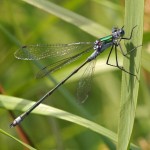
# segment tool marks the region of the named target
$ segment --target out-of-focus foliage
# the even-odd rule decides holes
[[[56,43],[68,43],[82,41],[95,41],[97,37],[94,37],[87,32],[79,28],[73,24],[68,23],[58,17],[46,12],[23,1],[17,0],[14,2],[10,0],[1,0],[0,5],[0,81],[0,89],[2,94],[19,97],[26,99],[37,101],[41,97],[49,90],[65,77],[85,59],[84,57],[51,75],[51,80],[45,78],[38,80],[33,77],[39,69],[36,63],[29,61],[25,61],[17,60],[13,54],[21,45],[28,44],[34,44],[41,43],[45,44]],[[122,71],[113,69],[106,69],[105,61],[100,64],[99,60],[106,60],[109,51],[107,51],[98,57],[94,75],[89,96],[86,102],[82,104],[78,104],[76,101],[76,88],[79,80],[85,68],[66,83],[63,87],[48,98],[45,102],[46,104],[69,112],[75,114],[93,121],[116,133],[117,132],[120,102],[121,72]],[[17,138],[24,141],[26,139],[27,143],[37,149],[69,149],[73,150],[82,149],[90,150],[107,149],[115,149],[115,144],[108,139],[90,130],[72,123],[46,116],[32,115],[32,114],[22,122],[23,130],[18,133],[17,128],[9,129],[9,125],[12,120],[11,116],[11,112],[2,108],[0,111],[0,128]],[[150,113],[149,109],[150,89],[149,61],[150,51],[150,25],[149,21],[150,9],[150,4],[149,0],[145,0],[144,30],[142,56],[142,64],[138,102],[137,110],[132,139],[131,142],[145,149],[150,148]],[[122,0],[109,1],[103,0],[99,1],[95,0],[76,0],[72,1],[62,0],[52,0],[50,1],[61,7],[67,9],[83,16],[105,27],[111,31],[111,28],[115,26],[122,27],[124,23],[124,1]],[[0,141],[1,149],[5,150],[8,149],[23,149],[23,146],[7,136],[0,134]],[[47,64],[51,60],[40,61],[41,65]],[[16,116],[22,112],[14,111]],[[100,35],[101,38],[102,31]]]

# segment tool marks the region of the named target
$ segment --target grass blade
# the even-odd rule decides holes
[[[93,131],[106,137],[110,139],[116,143],[117,141],[117,135],[113,132],[91,121],[73,114],[70,113],[53,107],[42,104],[40,104],[34,111],[33,109],[33,113],[47,116],[51,116],[68,121],[85,127]],[[31,106],[36,102],[31,102],[27,100],[20,98],[18,98],[10,96],[0,95],[0,107],[11,110],[18,110],[25,111]],[[133,148],[135,148],[138,146],[132,145]]]
[[[32,150],[36,150],[36,149],[27,144],[23,142],[11,135],[4,131],[5,130],[0,129],[0,133],[1,133],[13,139],[19,143],[23,145],[29,149]]]
[[[42,104],[40,104],[34,111],[33,109],[33,113],[42,115],[51,116],[61,119],[66,120],[72,122],[73,122],[80,125],[90,129],[109,138],[114,141],[116,141],[116,134],[111,131],[110,131],[103,127],[93,122],[83,118],[67,112],[53,107]],[[20,110],[25,111],[35,103],[36,102],[31,102],[21,98],[19,98],[8,96],[0,95],[0,107],[6,108],[12,110]]]
[[[97,37],[108,34],[110,31],[105,27],[98,24],[93,21],[75,13],[59,6],[46,0],[22,0],[36,7],[41,9],[58,17],[65,21],[70,23],[76,26],[82,30],[96,37]]]
[[[137,100],[138,95],[139,81],[134,77],[128,74],[124,73],[123,74],[122,86],[121,95],[121,104],[120,117],[118,135],[118,150],[127,150],[130,146],[131,133],[132,133],[135,115]],[[133,27],[137,25],[133,34],[133,38],[128,42],[126,43],[126,47],[128,51],[132,49],[134,47],[138,46],[142,44],[143,32],[143,17],[144,5],[144,1],[140,0],[135,0],[129,1],[131,0],[126,0],[125,3],[125,26],[126,36],[129,36]],[[137,75],[138,79],[140,78],[140,74],[141,54],[140,47],[132,53],[130,54],[129,59],[124,59],[124,65],[126,69],[127,67],[129,71]]]

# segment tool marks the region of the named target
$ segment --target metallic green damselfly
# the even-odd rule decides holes
[[[111,66],[116,67],[125,72],[136,77],[136,75],[126,70],[121,66],[120,66],[118,62],[117,51],[117,47],[119,47],[123,56],[125,56],[129,53],[124,53],[124,52],[120,44],[121,40],[129,40],[132,38],[132,34],[135,27],[133,27],[130,35],[128,38],[124,37],[125,33],[123,27],[120,29],[116,27],[112,29],[112,33],[110,35],[100,38],[94,42],[82,42],[67,44],[45,45],[36,45],[22,46],[19,50],[15,52],[15,57],[19,59],[26,60],[36,60],[43,59],[49,57],[60,57],[60,61],[57,62],[49,66],[45,67],[37,73],[37,78],[40,78],[59,69],[67,64],[72,62],[76,60],[84,54],[92,52],[86,60],[63,80],[59,83],[52,89],[48,92],[32,106],[25,112],[18,117],[11,123],[10,127],[13,127],[17,125],[27,117],[31,112],[33,110],[48,97],[59,87],[75,74],[84,66],[88,63],[90,64],[87,68],[88,71],[85,71],[85,73],[88,78],[84,78],[80,80],[77,95],[78,93],[78,98],[82,100],[83,102],[86,99],[89,92],[89,83],[91,80],[91,76],[93,72],[94,68],[94,61],[97,57],[99,55],[103,52],[110,47],[111,47],[106,63],[106,64]],[[117,64],[113,65],[109,63],[110,56],[112,52],[113,48],[115,51],[116,63]],[[137,47],[136,47],[129,51],[134,51]],[[74,53],[73,57],[72,53]]]

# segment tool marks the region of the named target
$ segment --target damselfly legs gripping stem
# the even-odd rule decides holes
[[[117,28],[113,28],[112,33],[113,34],[100,38],[94,42],[83,42],[67,44],[47,45],[33,45],[25,46],[21,47],[18,51],[15,52],[15,57],[19,59],[26,60],[34,60],[43,59],[47,57],[60,57],[60,61],[57,62],[51,65],[44,68],[37,74],[37,78],[40,78],[59,69],[67,64],[72,62],[76,60],[84,54],[87,53],[92,52],[86,60],[77,68],[69,75],[52,89],[48,92],[39,100],[25,112],[18,117],[11,123],[10,127],[13,127],[20,123],[20,122],[24,120],[24,118],[30,114],[32,110],[33,110],[49,96],[59,87],[75,74],[84,66],[88,63],[90,63],[88,69],[89,70],[84,72],[89,77],[84,79],[79,82],[79,90],[78,95],[79,99],[84,100],[86,99],[89,91],[88,86],[91,79],[91,76],[93,72],[95,63],[94,62],[98,55],[103,52],[110,47],[111,47],[106,63],[106,64],[111,66],[116,67],[125,72],[136,77],[136,75],[126,70],[118,64],[117,51],[117,47],[119,47],[123,56],[124,56],[128,55],[124,53],[120,44],[121,40],[129,40],[132,38],[132,34],[135,27],[133,27],[131,32],[130,37],[126,38],[124,36],[125,32],[123,28],[123,26],[121,29]],[[116,64],[117,65],[113,65],[109,63],[109,59],[113,49],[115,50]],[[137,47],[133,49],[133,50],[137,48]]]

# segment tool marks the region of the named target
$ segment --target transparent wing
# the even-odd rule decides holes
[[[95,58],[93,61],[89,62],[89,63],[79,82],[77,89],[77,99],[80,100],[78,101],[82,103],[85,102],[85,101],[88,97],[89,92],[91,88],[91,86],[92,76],[94,71],[96,60]]]
[[[71,63],[72,62],[76,60],[84,54],[88,52],[92,49],[90,46],[89,48],[83,51],[78,54],[74,55],[74,56],[63,59],[55,63],[45,67],[38,72],[36,76],[36,78],[41,78],[45,76],[50,73],[54,72],[60,69],[66,65]]]
[[[14,53],[15,57],[19,59],[26,60],[36,60],[43,59],[47,57],[60,57],[61,59],[66,57],[71,57],[71,55],[75,55],[81,51],[82,49],[82,51],[86,50],[89,46],[93,46],[94,44],[94,42],[79,42],[77,43],[63,44],[47,45],[41,45],[39,44],[35,45],[31,45],[23,46]]]

